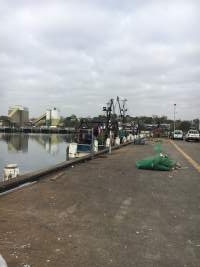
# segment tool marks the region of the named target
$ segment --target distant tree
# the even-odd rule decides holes
[[[64,117],[62,116],[61,115],[59,123],[59,127],[63,127],[64,125]]]
[[[151,117],[145,117],[144,122],[144,123],[149,124],[153,124],[153,118]]]
[[[164,123],[170,124],[172,121],[167,118],[167,116],[163,116],[153,115],[151,116],[145,116],[133,117],[131,118],[135,121],[140,121],[140,123],[145,124],[166,124]]]
[[[199,123],[199,119],[194,119],[192,122],[192,126],[197,129],[199,130],[199,125],[200,125]]]
[[[127,123],[131,123],[133,120],[133,118],[131,116],[127,115],[125,116],[125,120]]]
[[[77,121],[78,119],[75,114],[72,114],[70,117],[71,121]]]
[[[161,124],[164,123],[162,124],[167,123],[168,119],[167,116],[161,116],[159,119]]]
[[[102,122],[106,121],[106,116],[104,115],[98,115],[100,116],[96,116],[92,118],[92,121],[97,121],[101,122],[102,120]]]
[[[191,122],[189,121],[181,121],[179,125],[179,130],[180,128],[183,132],[187,132],[190,128],[191,126]]]
[[[65,127],[76,127],[78,125],[79,121],[77,117],[75,116],[77,115],[72,114],[72,115],[63,119],[63,123]]]

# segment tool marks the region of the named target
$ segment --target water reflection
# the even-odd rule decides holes
[[[45,151],[53,155],[57,155],[55,154],[59,153],[59,144],[65,142],[69,141],[69,138],[66,138],[66,136],[59,135],[53,134],[55,135],[34,135],[29,137],[31,138],[39,144],[45,149]]]
[[[8,135],[3,137],[5,138],[5,139],[8,145],[8,151],[14,152],[21,151],[21,152],[26,153],[28,150],[28,137],[27,135],[21,136],[23,135]]]
[[[73,141],[74,136],[70,135],[48,134],[12,134],[0,133],[0,178],[2,175],[4,167],[8,164],[17,164],[19,168],[21,174],[54,165],[60,162],[65,161],[66,157],[66,150],[67,142]]]
[[[29,139],[33,140],[43,147],[48,153],[54,154],[58,153],[59,149],[58,143],[67,142],[71,140],[70,136],[53,134],[52,135],[44,134],[30,134],[32,135],[24,134],[7,134],[1,133],[0,136],[0,140],[4,140],[7,144],[7,148],[8,152],[20,152],[27,153],[28,151]]]

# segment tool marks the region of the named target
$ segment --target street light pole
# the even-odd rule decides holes
[[[174,133],[175,131],[175,114],[176,110],[175,112],[176,106],[176,104],[174,104]]]

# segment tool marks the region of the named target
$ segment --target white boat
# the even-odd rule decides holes
[[[67,160],[75,158],[79,158],[88,155],[93,152],[95,153],[98,152],[98,141],[96,140],[94,140],[93,145],[93,150],[92,149],[92,145],[90,144],[71,143],[70,142],[67,148],[67,157],[66,155]]]
[[[6,181],[13,178],[17,177],[19,174],[19,169],[17,164],[8,164],[4,167],[3,174],[3,181]]]
[[[79,158],[90,154],[91,152],[91,145],[89,144],[77,144],[76,158]]]

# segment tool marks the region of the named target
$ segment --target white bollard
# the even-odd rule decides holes
[[[66,161],[70,160],[69,159],[69,144],[67,144],[66,149]]]
[[[122,143],[126,143],[127,140],[128,139],[124,136],[122,140]]]
[[[18,164],[7,164],[4,168],[3,173],[3,177],[4,181],[9,180],[9,179],[17,177],[19,174],[19,169],[17,165]]]
[[[133,141],[134,139],[134,138],[133,134],[129,134],[130,137],[130,141]]]
[[[94,153],[98,152],[98,140],[95,139],[93,145],[93,152],[96,152]]]
[[[120,145],[120,139],[121,138],[117,137],[115,139],[115,145],[118,146]]]
[[[110,147],[110,138],[107,138],[106,141],[106,146],[107,148]]]
[[[70,143],[69,146],[69,158],[75,158],[77,154],[77,143]]]
[[[5,260],[4,259],[0,253],[0,267],[8,267]]]
[[[130,139],[130,133],[127,137],[127,140],[129,143]]]

